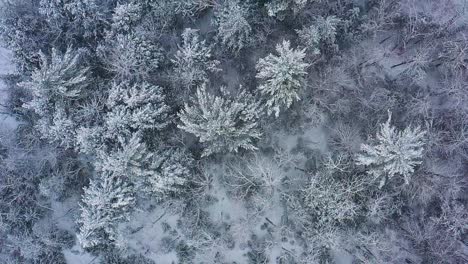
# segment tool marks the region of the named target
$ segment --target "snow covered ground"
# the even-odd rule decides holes
[[[6,129],[12,131],[18,124],[15,118],[4,113],[4,109],[3,105],[7,101],[8,97],[8,92],[6,89],[4,82],[0,78],[0,127],[2,130]],[[12,56],[11,52],[4,48],[0,46],[0,75],[2,75],[14,73],[15,69],[11,62],[11,56]]]

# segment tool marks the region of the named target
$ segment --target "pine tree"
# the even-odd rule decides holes
[[[88,69],[82,67],[79,63],[80,54],[69,48],[62,56],[56,49],[52,49],[52,52],[50,61],[44,53],[40,52],[41,63],[40,68],[32,72],[31,81],[22,83],[22,86],[31,91],[32,96],[32,100],[24,105],[25,107],[34,110],[37,114],[42,115],[48,113],[55,103],[70,101],[78,98],[82,93],[88,83],[87,74]]]
[[[304,27],[300,30],[296,30],[297,33],[300,41],[312,54],[317,55],[321,53],[320,48],[321,36],[319,28],[315,25],[312,25],[308,27]]]
[[[112,28],[113,32],[120,33],[127,33],[131,31],[138,23],[141,19],[142,15],[142,5],[138,3],[131,2],[122,4],[118,3],[116,7],[114,8],[114,12],[112,18]]]
[[[76,140],[76,132],[77,126],[76,121],[72,120],[70,116],[66,114],[64,107],[57,106],[53,114],[51,123],[42,123],[43,119],[38,120],[37,126],[43,134],[45,134],[47,139],[51,141],[59,142],[63,146],[67,147],[71,147],[75,146]]]
[[[116,80],[123,81],[134,80],[138,81],[147,80],[152,72],[158,68],[162,57],[161,49],[154,43],[148,40],[144,37],[140,36],[135,33],[119,34],[114,35],[109,33],[109,34],[106,38],[104,45],[99,46],[98,53],[105,64],[106,69],[111,72]]]
[[[237,96],[231,96],[222,88],[220,97],[206,92],[206,85],[204,84],[197,89],[197,94],[192,105],[185,104],[185,108],[178,114],[182,123],[178,127],[197,136],[200,141],[205,147],[203,152],[203,156],[207,156],[215,153],[226,152],[236,152],[240,149],[255,150],[254,140],[260,138],[261,133],[258,127],[258,114],[260,109],[258,105],[251,96],[242,89]]]
[[[164,195],[170,192],[175,193],[179,192],[181,187],[185,185],[191,177],[193,173],[194,159],[182,149],[176,148],[170,148],[158,151],[154,156],[154,160],[151,165],[153,172],[148,178],[148,181],[151,187],[151,193],[158,195]]]
[[[322,40],[326,43],[330,45],[334,44],[336,40],[337,28],[340,22],[341,24],[341,19],[337,18],[335,17],[337,16],[328,16],[324,18],[320,16],[316,19],[316,23],[320,33],[321,37]]]
[[[73,145],[75,124],[73,119],[73,115],[66,110],[73,109],[86,94],[86,88],[89,83],[87,75],[88,69],[80,65],[80,53],[68,48],[66,52],[62,55],[55,49],[52,50],[50,62],[44,53],[40,53],[41,61],[41,67],[32,73],[31,80],[19,84],[31,93],[31,100],[25,103],[24,107],[36,113],[38,116],[36,127],[44,137],[53,141],[57,141],[63,145],[69,147]]]
[[[137,177],[142,177],[142,175],[147,174],[146,170],[147,164],[151,161],[152,155],[147,149],[146,144],[141,141],[141,133],[136,133],[129,137],[118,137],[116,141],[110,149],[101,149],[97,151],[97,159],[95,163],[96,169],[100,171],[110,171],[117,175],[125,175],[132,180]]]
[[[106,115],[106,137],[115,138],[121,136],[128,136],[136,132],[147,130],[161,130],[167,127],[169,123],[169,107],[164,103],[165,97],[161,87],[152,85],[145,82],[133,84],[127,82],[113,83],[108,95],[107,106],[111,111]]]
[[[422,157],[424,144],[423,140],[426,132],[417,127],[415,129],[408,127],[401,131],[397,131],[395,127],[390,125],[391,119],[391,113],[389,112],[388,121],[380,125],[380,129],[377,134],[375,145],[361,144],[362,153],[357,156],[357,164],[369,167],[368,173],[377,178],[382,178],[380,182],[380,188],[386,183],[387,176],[390,179],[396,175],[402,175],[406,184],[409,184],[411,174],[413,173],[416,166],[422,163],[421,159]]]
[[[75,150],[81,153],[91,155],[95,155],[97,150],[103,143],[104,135],[103,137],[104,128],[100,126],[93,126],[91,127],[83,127],[77,128],[76,133],[76,141]]]
[[[336,40],[337,28],[342,21],[334,16],[329,16],[325,18],[318,16],[315,21],[315,23],[307,27],[304,27],[300,30],[296,30],[300,40],[305,46],[308,49],[314,54],[320,54],[322,49],[326,48],[330,48],[334,50],[337,50]]]
[[[89,187],[85,188],[81,205],[80,230],[78,234],[78,239],[82,247],[86,249],[108,245],[117,239],[116,230],[116,225],[121,221],[127,219],[130,211],[135,201],[133,194],[134,192],[131,186],[125,180],[123,176],[110,171],[103,171],[99,177],[91,181]]]
[[[271,115],[273,112],[277,118],[282,108],[289,108],[294,101],[300,100],[299,95],[299,91],[303,84],[306,73],[305,69],[310,65],[304,62],[305,50],[295,50],[290,48],[290,42],[286,40],[276,46],[276,49],[279,55],[277,56],[270,54],[266,58],[260,59],[256,66],[258,72],[256,76],[261,82],[259,89],[261,94],[265,97],[267,114]]]
[[[99,151],[95,166],[100,171],[110,171],[117,175],[125,175],[137,190],[145,194],[158,195],[164,195],[170,192],[178,192],[180,188],[184,186],[190,177],[194,160],[189,154],[180,149],[174,148],[168,148],[161,149],[155,152],[150,152],[147,148],[146,144],[141,140],[141,135],[135,134],[129,139],[120,138],[116,144],[116,147],[107,151]]]
[[[215,23],[218,29],[218,36],[221,41],[221,43],[231,50],[237,53],[244,47],[250,43],[251,41],[252,28],[247,20],[249,13],[248,7],[244,4],[241,4],[239,0],[234,0],[232,1],[223,1],[221,5],[215,10]]]
[[[49,26],[45,17],[40,14],[37,5],[37,1],[3,1],[2,4],[0,19],[0,35],[2,44],[10,50],[13,54],[13,61],[19,73],[30,73],[37,67],[37,50],[49,50],[51,44],[49,40],[59,34]]]
[[[187,91],[187,89],[207,81],[209,72],[217,72],[221,70],[218,67],[219,61],[213,59],[211,53],[211,48],[207,45],[205,41],[201,41],[197,30],[186,28],[182,34],[183,42],[172,61],[174,65],[174,78],[177,79],[180,86]]]
[[[50,27],[66,37],[62,37],[64,43],[69,43],[77,40],[83,42],[84,38],[88,44],[96,44],[98,39],[102,37],[106,28],[109,23],[108,18],[102,8],[104,5],[99,4],[99,1],[93,0],[40,0],[40,5],[39,12],[45,16]]]
[[[290,9],[292,9],[294,13],[296,13],[303,9],[310,0],[272,0],[265,4],[269,16],[271,16],[276,17],[281,20],[284,18],[284,12]]]

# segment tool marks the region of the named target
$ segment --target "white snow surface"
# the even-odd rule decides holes
[[[5,109],[1,105],[5,104],[8,99],[9,94],[6,87],[4,82],[0,78],[0,127],[9,130],[14,130],[18,124],[17,120],[13,117],[9,115],[3,113]],[[2,75],[14,73],[15,69],[11,61],[12,55],[10,51],[0,46],[0,75]]]

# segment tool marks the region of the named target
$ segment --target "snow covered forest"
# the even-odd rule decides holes
[[[363,264],[468,264],[468,0],[0,0],[0,264]]]

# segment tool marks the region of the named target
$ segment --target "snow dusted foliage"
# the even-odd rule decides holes
[[[109,35],[105,45],[99,47],[99,53],[106,65],[107,70],[114,74],[115,79],[120,80],[146,80],[154,70],[157,69],[162,58],[162,54],[160,48],[154,43],[135,33],[129,33],[127,34],[123,34]]]
[[[75,150],[83,154],[94,155],[96,151],[102,144],[104,128],[100,126],[92,126],[90,127],[81,127],[76,130],[76,143]]]
[[[313,54],[316,55],[320,54],[320,46],[321,36],[319,28],[315,25],[310,25],[312,26],[304,27],[300,30],[295,30],[298,35],[300,41],[307,49],[309,51]]]
[[[343,224],[347,220],[351,220],[358,215],[359,206],[353,202],[352,195],[357,191],[356,187],[341,181],[336,180],[330,175],[325,174],[323,175],[315,175],[311,177],[309,185],[303,191],[304,198],[306,207],[314,217],[316,226],[318,228],[332,226],[337,223]]]
[[[330,47],[335,50],[337,49],[336,43],[337,26],[342,21],[334,16],[329,16],[325,18],[319,16],[315,21],[315,23],[309,26],[305,26],[300,30],[296,30],[300,41],[311,53],[317,55],[321,53],[322,46]]]
[[[88,69],[82,66],[79,62],[80,53],[68,48],[66,52],[62,55],[55,49],[52,50],[50,61],[44,53],[40,52],[41,62],[40,68],[35,70],[31,76],[31,80],[19,84],[31,93],[31,100],[25,103],[24,107],[36,113],[39,117],[36,123],[36,127],[44,137],[52,141],[56,141],[67,147],[73,146],[74,142],[74,138],[73,134],[75,125],[72,114],[67,111],[71,107],[75,106],[78,101],[84,97],[86,87],[89,83],[87,76]]]
[[[96,168],[101,171],[111,171],[115,174],[120,175],[126,175],[136,189],[154,195],[164,195],[170,193],[178,192],[189,179],[194,162],[190,155],[183,150],[175,148],[163,149],[156,152],[152,152],[148,150],[146,144],[142,142],[140,134],[135,134],[129,139],[119,138],[119,148],[108,151],[100,151],[98,154],[98,161],[96,164]]]
[[[337,30],[337,26],[341,23],[341,19],[340,19],[335,16],[328,16],[325,18],[321,16],[320,16],[316,19],[316,23],[320,33],[321,37],[321,38],[325,43],[330,44],[330,45],[335,43],[336,39]]]
[[[313,2],[309,0],[272,0],[265,4],[265,5],[267,9],[268,15],[271,16],[279,18],[281,21],[284,17],[284,12],[290,9],[292,9],[295,14],[305,7],[308,2]]]
[[[295,50],[290,47],[290,42],[285,40],[276,46],[277,55],[269,54],[266,58],[260,59],[256,66],[258,72],[256,76],[260,81],[259,89],[264,99],[268,116],[274,113],[277,118],[282,109],[288,109],[294,101],[300,100],[299,92],[303,85],[304,79],[307,73],[306,69],[310,65],[304,62],[305,53],[305,49],[301,50]]]
[[[116,147],[109,150],[98,150],[97,157],[95,164],[96,169],[100,171],[110,171],[118,175],[125,175],[130,178],[139,177],[144,175],[146,170],[145,165],[151,158],[152,154],[148,152],[146,145],[141,140],[141,136],[138,132],[129,137],[130,138],[118,137]]]
[[[175,55],[174,59],[172,59],[174,66],[174,73],[173,77],[177,80],[182,89],[186,90],[191,87],[195,86],[207,81],[209,73],[217,72],[221,70],[218,67],[220,62],[211,57],[211,48],[207,45],[205,41],[201,41],[197,30],[186,28],[182,34],[183,41]]]
[[[252,28],[247,20],[249,13],[248,7],[243,3],[238,0],[230,0],[224,1],[215,10],[215,23],[218,29],[218,36],[220,39],[222,44],[226,46],[230,50],[238,53],[241,49],[249,44],[251,40]]]
[[[40,51],[41,63],[40,68],[34,71],[31,77],[31,81],[22,83],[23,86],[31,91],[33,97],[31,101],[25,104],[28,108],[35,110],[36,113],[40,115],[46,114],[50,110],[51,106],[73,100],[78,98],[88,83],[86,76],[88,68],[84,68],[79,65],[79,55],[70,48],[62,55],[55,49],[52,50],[50,61],[45,54]]]
[[[120,4],[119,2],[115,8],[114,7],[114,12],[112,18],[112,31],[122,33],[129,32],[137,25],[141,18],[142,14],[142,8],[141,4],[134,2],[126,3]]]
[[[169,21],[172,20],[177,16],[188,17],[192,17],[197,15],[201,12],[213,7],[216,1],[212,0],[145,0],[151,7],[152,17],[156,18],[154,22],[157,23],[158,28],[160,27],[163,29],[175,21]]]
[[[161,48],[147,37],[139,32],[136,28],[142,18],[143,12],[142,4],[133,3],[119,4],[115,7],[112,19],[110,30],[106,31],[106,35],[104,40],[99,46],[97,52],[104,63],[105,68],[114,75],[113,77],[118,80],[147,80],[151,75],[158,68],[163,56]]]
[[[77,125],[66,113],[63,107],[57,107],[56,108],[52,115],[52,121],[49,123],[42,123],[45,119],[38,120],[37,126],[36,126],[45,137],[48,140],[57,142],[66,147],[70,147],[74,146],[75,142],[76,134],[76,127]]]
[[[156,195],[164,195],[168,193],[178,193],[181,189],[189,180],[193,172],[193,167],[195,162],[191,155],[182,149],[178,148],[168,148],[160,151],[156,153],[151,167],[154,171],[148,179],[151,187],[150,191]]]
[[[120,221],[127,219],[130,211],[135,202],[133,195],[134,191],[131,185],[127,183],[125,177],[111,171],[103,171],[100,175],[91,181],[89,187],[85,188],[81,206],[81,216],[79,220],[80,228],[78,235],[77,233],[78,240],[83,248],[93,248],[103,246],[107,246],[113,243],[117,239],[116,226]]]
[[[169,107],[164,103],[165,97],[161,87],[144,82],[132,84],[128,82],[123,82],[119,83],[113,83],[108,95],[107,106],[110,110],[106,117],[106,127],[107,129],[106,136],[113,138],[121,136],[128,136],[136,132],[150,129],[153,130],[161,130],[167,127],[169,123]]]
[[[78,38],[95,39],[103,34],[106,23],[105,15],[102,11],[99,1],[93,0],[40,0],[40,5],[39,12],[45,16],[49,24],[53,27],[57,27],[57,30],[62,30],[66,28],[68,29],[63,32],[66,36],[66,39]]]
[[[380,129],[376,136],[376,141],[375,145],[361,144],[362,153],[357,156],[357,164],[365,166],[369,168],[368,173],[377,178],[382,178],[380,182],[380,188],[386,183],[386,179],[399,175],[403,176],[406,184],[409,184],[410,178],[416,166],[422,163],[421,159],[423,154],[424,138],[425,132],[418,127],[414,128],[408,127],[402,131],[398,131],[395,127],[390,124],[391,120],[391,113],[389,112],[388,121],[380,125]]]
[[[184,109],[178,114],[182,123],[178,127],[197,136],[199,140],[204,146],[203,156],[208,156],[215,153],[226,152],[237,152],[239,149],[252,150],[258,149],[254,146],[254,140],[261,138],[261,133],[258,127],[258,121],[260,109],[253,97],[241,88],[237,95],[231,95],[223,88],[221,88],[221,96],[213,95],[206,91],[206,85],[202,84],[197,90],[196,96],[193,100],[192,105],[186,103]]]

